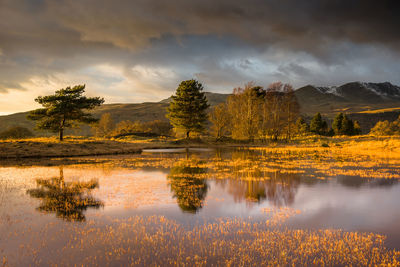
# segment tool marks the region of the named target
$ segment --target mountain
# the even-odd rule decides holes
[[[393,108],[400,107],[400,87],[387,82],[381,83],[373,83],[351,82],[340,86],[326,87],[320,87],[309,85],[297,89],[295,93],[300,103],[302,114],[311,115],[317,112],[321,112],[329,117],[333,116],[336,112],[345,112],[350,113],[389,108]]]
[[[400,108],[400,87],[387,82],[383,83],[372,83],[352,82],[340,86],[326,87],[320,87],[309,85],[297,89],[295,93],[300,105],[302,114],[309,118],[319,111],[331,121],[337,112],[347,112],[351,118],[359,120],[364,132],[368,132],[371,127],[379,120],[393,120],[399,116],[400,110],[395,108]],[[117,122],[125,120],[138,121],[166,120],[165,113],[171,99],[170,97],[159,102],[149,102],[137,104],[106,104],[92,111],[95,117],[99,118],[103,113],[111,113],[113,120]],[[25,119],[28,112],[23,112],[4,116],[0,116],[0,131],[8,128],[12,126],[22,126],[30,129],[34,129],[34,122]],[[212,107],[225,101],[230,94],[225,94],[206,92],[206,96]],[[90,134],[90,128],[84,125],[81,130],[71,130],[66,134],[76,134],[85,135]]]

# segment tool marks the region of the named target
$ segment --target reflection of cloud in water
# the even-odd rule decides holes
[[[347,229],[370,229],[372,225],[377,229],[385,229],[385,231],[393,230],[399,232],[399,226],[393,229],[392,224],[400,220],[400,209],[398,209],[398,202],[396,200],[400,194],[400,186],[386,187],[365,187],[361,189],[350,187],[344,187],[339,184],[332,184],[328,187],[321,184],[313,187],[300,187],[296,196],[296,200],[292,207],[304,211],[306,215],[295,221],[297,227],[335,227]]]
[[[100,179],[101,188],[97,190],[93,193],[104,201],[106,210],[115,209],[133,209],[147,206],[168,204],[175,203],[172,199],[166,177],[166,173],[152,168],[149,170],[135,170],[117,169],[111,170],[105,174]]]

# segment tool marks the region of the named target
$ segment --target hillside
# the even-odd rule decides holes
[[[320,112],[329,117],[333,117],[338,112],[355,113],[383,109],[400,107],[400,87],[387,82],[383,83],[370,83],[352,82],[336,87],[318,87],[311,85],[304,86],[296,90],[296,95],[300,104],[302,113],[310,116],[316,112]]]
[[[297,89],[295,93],[300,105],[302,114],[310,119],[316,112],[320,112],[331,120],[337,112],[344,112],[348,113],[350,117],[359,121],[363,129],[363,132],[368,132],[370,128],[374,126],[377,121],[382,120],[395,120],[400,114],[400,87],[387,83],[371,83],[351,82],[338,87],[320,87],[309,85]],[[111,113],[112,117],[115,122],[119,122],[124,120],[139,121],[167,120],[165,116],[170,100],[170,98],[157,102],[149,102],[137,104],[106,104],[98,108],[93,111],[94,116],[99,118],[103,113]],[[6,129],[12,126],[22,126],[32,130],[35,123],[26,119],[27,112],[23,112],[4,116],[0,116],[0,129]],[[229,94],[225,94],[206,92],[207,98],[212,107],[226,100]],[[66,134],[73,134],[86,135],[90,134],[90,127],[84,126],[79,130],[69,130]],[[41,135],[46,134],[42,131]]]
[[[170,98],[157,102],[149,102],[134,104],[105,104],[94,110],[92,112],[96,118],[100,118],[103,113],[110,113],[113,119],[117,123],[125,120],[136,121],[140,121],[144,122],[156,120],[167,121],[166,114],[166,110],[169,105]],[[33,131],[35,123],[25,118],[29,112],[22,112],[9,115],[0,116],[0,129],[6,129],[13,126],[23,126]],[[211,106],[224,102],[229,94],[222,94],[206,92],[206,96]],[[81,129],[66,130],[66,134],[90,135],[90,127],[86,126],[82,126]],[[45,132],[37,132],[41,135],[49,135]]]

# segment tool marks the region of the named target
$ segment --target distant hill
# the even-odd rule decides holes
[[[340,86],[326,87],[321,87],[309,85],[297,89],[295,93],[301,107],[301,113],[310,119],[316,112],[320,112],[331,120],[337,112],[347,112],[351,118],[359,120],[364,132],[368,132],[371,127],[379,120],[395,120],[400,114],[400,87],[387,82],[383,83],[372,83],[352,82]],[[167,120],[165,114],[171,98],[167,98],[159,102],[148,102],[137,104],[105,104],[93,111],[94,117],[99,117],[105,113],[110,113],[115,122],[126,120],[137,121]],[[34,122],[25,119],[28,112],[22,112],[4,116],[0,116],[0,129],[6,129],[12,126],[22,126],[30,129],[34,129]],[[213,106],[225,101],[230,94],[225,94],[206,92],[206,96],[211,106]],[[81,130],[71,130],[66,134],[73,134],[86,135],[90,134],[90,130],[88,126],[83,126]]]
[[[149,102],[134,104],[105,104],[92,111],[94,117],[99,118],[105,113],[110,113],[113,120],[117,123],[125,120],[146,122],[156,120],[167,121],[166,114],[166,110],[169,105],[170,98],[157,102]],[[22,126],[27,128],[33,130],[35,123],[25,118],[29,112],[23,112],[2,116],[0,116],[0,130],[15,126]],[[211,107],[225,101],[229,94],[223,94],[206,92],[206,96]],[[66,134],[72,134],[87,135],[91,134],[89,126],[82,126],[81,129],[74,129],[66,131]],[[40,134],[46,135],[46,132],[40,132]]]
[[[301,112],[304,114],[311,115],[320,112],[330,117],[334,116],[335,113],[340,112],[352,113],[380,109],[400,107],[400,87],[387,82],[383,83],[372,83],[352,82],[336,87],[320,87],[309,85],[300,88],[296,91],[296,95],[299,101],[301,108]]]

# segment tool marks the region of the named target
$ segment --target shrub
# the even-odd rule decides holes
[[[166,136],[170,135],[172,128],[171,123],[158,120],[148,122],[144,122],[136,121],[134,122],[127,120],[118,123],[112,133],[113,136],[128,135],[139,133],[144,134],[142,133],[147,133],[157,136],[161,135]]]
[[[94,133],[96,137],[108,137],[114,129],[115,128],[115,124],[112,118],[110,113],[106,113],[104,114],[103,114],[98,122],[92,126],[92,130]]]
[[[386,121],[388,120],[383,121],[379,121],[371,130],[370,133],[376,136],[395,135],[400,135],[400,116],[396,121],[392,122]]]
[[[13,139],[26,138],[34,136],[34,134],[28,129],[24,127],[16,126],[14,127],[12,127],[0,133],[0,139]]]

